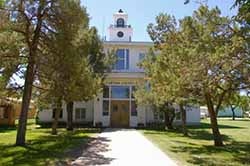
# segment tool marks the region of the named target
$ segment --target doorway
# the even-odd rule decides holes
[[[111,103],[111,127],[119,128],[128,127],[129,127],[129,101],[123,100],[112,100]]]

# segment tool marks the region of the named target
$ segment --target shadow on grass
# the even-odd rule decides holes
[[[213,141],[213,137],[214,138],[212,133],[208,131],[204,130],[189,130],[189,134],[190,135],[186,136],[183,135],[181,130],[179,129],[175,130],[167,131],[162,130],[160,131],[145,131],[144,134],[149,135],[155,134],[156,135],[163,134],[164,136],[164,134],[168,136],[169,137],[188,137],[190,139],[204,140]],[[232,138],[226,135],[222,135],[224,141],[232,141]]]
[[[53,136],[45,133],[37,138],[33,139],[27,141],[27,147],[18,147],[7,145],[0,145],[0,165],[51,165],[56,161],[61,161],[66,162],[65,159],[72,156],[70,156],[64,152],[68,149],[73,149],[80,146],[82,147],[94,139],[86,134],[90,132],[89,130],[78,130],[70,132],[64,132],[56,136]],[[91,132],[99,132],[97,129]]]
[[[201,121],[200,125],[194,126],[190,126],[187,128],[193,129],[191,128],[200,129],[211,129],[211,127],[210,123],[202,123]],[[225,125],[219,124],[219,128],[222,129],[243,129],[246,127],[242,127],[230,125]]]
[[[175,153],[186,153],[190,156],[187,162],[192,164],[204,166],[210,166],[231,165],[250,165],[250,143],[248,142],[233,142],[223,147],[216,147],[211,145],[209,146],[204,145],[202,146],[192,146],[196,144],[186,144],[186,142],[179,141],[182,143],[187,145],[188,146],[184,146],[172,147],[170,150]],[[211,157],[211,155],[215,156],[219,156],[217,157]],[[228,156],[232,156],[233,157],[228,157]]]
[[[14,131],[18,128],[15,126],[1,126],[0,129],[0,133],[6,133],[12,131]]]
[[[160,136],[156,138],[164,137],[174,144],[169,144],[167,149],[176,154],[183,154],[183,156],[189,156],[185,160],[189,163],[193,165],[210,166],[220,166],[225,165],[229,166],[244,165],[250,165],[250,142],[238,141],[232,136],[223,135],[223,141],[227,142],[226,146],[220,147],[216,147],[212,145],[206,145],[206,141],[213,141],[213,136],[211,132],[210,125],[206,123],[201,123],[201,126],[194,126],[188,127],[189,131],[189,136],[185,137],[181,132],[181,128],[177,127],[176,130],[167,131],[162,127],[154,129],[146,129],[144,132],[145,135],[152,135]],[[245,129],[245,127],[240,127],[232,125],[233,126],[225,125],[220,125],[220,128],[229,129],[234,133],[234,129]],[[205,142],[199,142],[205,139]]]
[[[188,129],[211,129],[211,127],[210,123],[207,123],[201,122],[200,125],[188,126],[187,125]],[[166,131],[165,128],[164,124],[162,123],[160,124],[158,124],[152,127],[149,127],[145,129],[147,130],[151,130],[162,131]],[[243,129],[246,127],[242,127],[230,125],[225,125],[219,124],[219,128],[222,129]],[[180,125],[178,125],[176,126],[174,127],[178,129],[180,128]],[[241,121],[245,121],[243,120],[238,120]],[[247,119],[246,121],[248,121]]]

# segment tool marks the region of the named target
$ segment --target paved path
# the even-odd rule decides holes
[[[97,139],[91,142],[89,148],[76,160],[71,165],[78,166],[95,166],[93,165],[100,166],[98,165],[107,166],[177,166],[174,162],[160,150],[149,141],[139,132],[133,129],[105,129],[98,137]]]

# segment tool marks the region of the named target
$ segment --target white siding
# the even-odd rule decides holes
[[[186,118],[187,124],[191,125],[194,124],[199,124],[200,122],[200,108],[198,107],[192,106],[194,107],[188,108],[186,114],[187,112],[187,120]],[[146,113],[146,122],[149,123],[156,122],[155,118],[154,120],[154,115],[153,110],[149,107],[148,106]],[[173,122],[177,124],[181,123],[181,120],[176,120]]]
[[[100,93],[97,97],[96,99],[95,97],[94,104],[94,125],[93,123],[94,127],[97,123],[102,123],[102,93]]]
[[[85,102],[74,102],[73,109],[73,120],[75,123],[75,108],[86,108],[86,119],[84,119],[78,122],[92,122],[93,120],[93,116],[94,104],[92,99],[91,101]],[[45,109],[43,110],[38,112],[38,115],[39,121],[44,122],[51,122],[53,121],[52,114],[52,109]],[[67,114],[66,105],[64,102],[62,107],[63,109],[63,117],[59,119],[59,122],[66,122],[67,120]]]
[[[198,107],[192,107],[192,109],[188,109],[187,112],[187,123],[190,124],[200,124],[200,108]]]

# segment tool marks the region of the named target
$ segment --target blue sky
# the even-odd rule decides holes
[[[87,11],[91,17],[90,24],[92,26],[96,26],[98,30],[100,35],[108,35],[107,31],[107,27],[112,23],[112,15],[120,9],[123,9],[129,16],[129,24],[131,24],[134,29],[134,33],[133,40],[136,41],[150,41],[150,40],[146,31],[146,28],[149,23],[154,22],[155,17],[161,12],[167,13],[173,15],[178,19],[192,14],[193,11],[198,8],[199,4],[195,3],[195,0],[187,5],[184,5],[184,0],[81,0],[82,4],[87,7]],[[213,7],[218,6],[221,10],[223,15],[228,16],[233,16],[236,12],[235,8],[232,10],[230,9],[234,1],[235,0],[208,0],[208,6]]]

